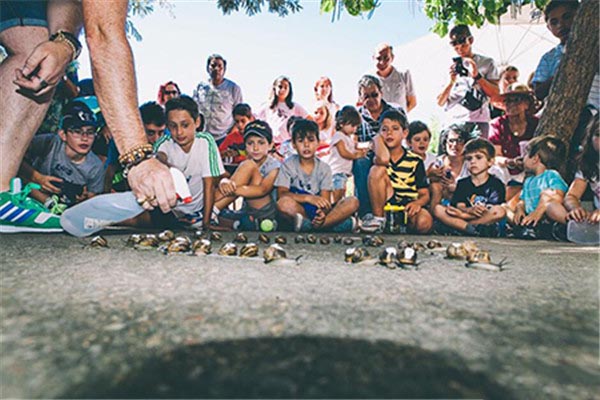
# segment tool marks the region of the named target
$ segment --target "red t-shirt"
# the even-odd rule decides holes
[[[502,150],[502,154],[496,154],[499,156],[510,158],[515,158],[521,156],[519,143],[522,141],[528,141],[532,139],[539,120],[537,117],[533,116],[527,118],[527,125],[526,130],[523,136],[515,136],[510,130],[508,116],[504,115],[491,121],[490,126],[490,134],[488,139],[492,144],[501,146]],[[520,172],[512,169],[508,171],[513,175],[517,174]]]
[[[224,151],[228,149],[232,149],[238,152],[238,155],[233,158],[232,163],[234,164],[238,164],[246,160],[246,153],[244,140],[242,135],[237,128],[234,128],[231,133],[228,134],[219,147],[219,150],[222,156]]]

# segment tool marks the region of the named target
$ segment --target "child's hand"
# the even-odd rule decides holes
[[[409,218],[412,217],[416,216],[421,210],[422,208],[418,203],[417,205],[414,201],[407,204],[405,210]]]
[[[443,172],[443,166],[438,166],[440,167],[435,166],[435,164],[433,164],[427,169],[426,173],[427,177],[432,178],[434,178],[436,182],[437,181],[441,180]]]
[[[590,213],[587,219],[588,222],[591,223],[599,223],[600,221],[600,209],[597,209]]]
[[[520,207],[515,210],[513,220],[516,225],[521,225],[523,220],[525,216],[525,211],[521,208]]]
[[[369,149],[357,149],[355,152],[355,156],[358,160],[360,158],[364,158],[367,156],[368,150]]]
[[[76,196],[76,199],[75,199],[77,203],[84,201],[94,196],[94,193],[91,193],[87,191],[87,187],[85,185],[81,194]]]
[[[39,174],[39,178],[35,182],[41,185],[42,190],[47,191],[45,192],[53,193],[57,194],[61,192],[61,189],[54,184],[63,184],[63,179],[54,176],[48,175]]]
[[[487,211],[487,207],[483,204],[477,204],[472,207],[469,208],[467,212],[472,215],[476,217],[482,217]]]
[[[542,218],[544,216],[544,212],[539,212],[538,210],[534,210],[531,214],[525,216],[520,224],[526,226],[530,225],[535,227]]]
[[[324,223],[325,222],[326,214],[322,209],[318,209],[315,216],[312,221],[311,220],[312,224],[315,228],[320,228]]]
[[[219,183],[219,191],[225,196],[231,196],[235,195],[235,191],[237,188],[235,182],[227,178],[223,178]]]
[[[331,208],[331,203],[327,200],[322,197],[313,195],[309,197],[307,201],[308,203],[313,205],[324,211],[329,211]]]
[[[221,153],[222,158],[235,157],[239,155],[239,152],[233,149],[229,148],[227,149]]]
[[[579,222],[581,222],[585,220],[589,217],[590,217],[589,213],[584,209],[582,207],[578,207],[571,211],[567,214],[567,219],[569,220],[573,220]]]

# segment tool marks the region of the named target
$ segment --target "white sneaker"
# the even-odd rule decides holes
[[[379,233],[383,232],[385,225],[386,219],[383,217],[376,217],[371,214],[367,214],[359,223],[360,230],[367,233]]]

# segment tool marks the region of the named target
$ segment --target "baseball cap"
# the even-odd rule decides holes
[[[84,103],[80,101],[72,101],[65,106],[61,120],[61,128],[64,129],[80,128],[86,126],[98,127],[98,122],[94,112]]]
[[[253,135],[257,136],[262,137],[268,141],[268,143],[271,143],[273,138],[272,135],[272,130],[269,125],[265,122],[260,120],[256,120],[247,124],[244,130],[243,136],[245,141],[247,137]]]

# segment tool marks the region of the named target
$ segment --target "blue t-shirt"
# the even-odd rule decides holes
[[[555,170],[547,170],[540,174],[540,175],[529,177],[525,179],[520,197],[525,202],[525,211],[528,216],[532,212],[537,208],[540,198],[541,193],[545,190],[550,189],[559,190],[563,192],[567,191],[568,187],[566,183],[559,173]]]

